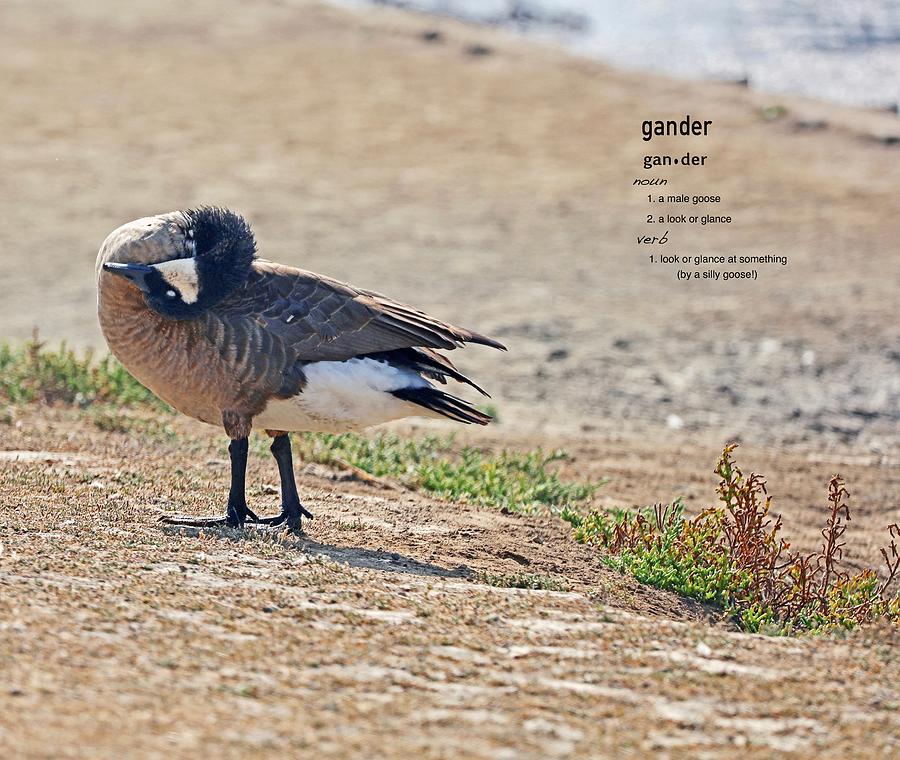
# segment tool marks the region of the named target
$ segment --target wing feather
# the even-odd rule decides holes
[[[499,342],[475,332],[438,320],[418,310],[371,291],[360,290],[341,282],[311,272],[257,259],[244,285],[204,315],[207,339],[220,347],[223,359],[231,364],[241,383],[265,394],[288,395],[299,391],[303,380],[302,365],[318,361],[342,361],[358,356],[408,349],[427,351],[431,364],[443,364],[447,376],[467,382],[448,360],[429,349],[453,349],[467,343],[478,343],[506,350]],[[227,344],[239,344],[228,349],[216,336],[228,335]]]

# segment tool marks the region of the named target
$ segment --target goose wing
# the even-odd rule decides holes
[[[297,392],[302,382],[302,365],[308,362],[345,360],[361,355],[382,354],[416,348],[417,362],[431,365],[431,371],[455,378],[458,373],[450,362],[430,349],[453,349],[467,343],[477,343],[505,350],[502,344],[481,334],[443,322],[377,293],[360,289],[314,273],[262,260],[255,260],[246,283],[231,296],[207,312],[204,318],[204,332],[208,341],[217,347],[243,387],[254,390],[253,394],[289,396]]]
[[[453,349],[465,343],[478,343],[505,350],[499,342],[475,332],[440,321],[422,312],[374,292],[363,290],[317,274],[257,259],[246,285],[231,298],[213,310],[229,321],[236,319],[252,321],[293,349],[296,358],[303,361],[344,360],[361,355],[415,347]]]

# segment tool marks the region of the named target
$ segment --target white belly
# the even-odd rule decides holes
[[[413,371],[402,369],[371,359],[351,359],[343,362],[327,361],[312,363],[303,367],[307,382],[302,393],[288,399],[271,399],[263,411],[253,419],[254,428],[290,431],[337,432],[360,429],[408,416],[439,416],[420,406],[397,398],[389,393],[394,390],[413,387],[430,387],[429,383]]]

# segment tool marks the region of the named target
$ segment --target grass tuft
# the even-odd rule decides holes
[[[565,592],[570,590],[568,585],[562,580],[538,574],[521,573],[517,574],[497,574],[483,573],[476,576],[476,580],[490,586],[502,588],[511,588]]]
[[[40,402],[51,404],[60,403],[86,407],[99,402],[130,406],[140,404],[162,409],[168,408],[163,402],[131,376],[115,358],[109,355],[97,360],[90,350],[80,356],[62,344],[58,350],[47,349],[36,336],[22,347],[14,348],[0,343],[0,399],[11,403]]]
[[[732,457],[735,445],[726,446],[714,472],[721,478],[717,491],[720,505],[687,519],[681,500],[640,511],[593,512],[584,517],[566,508],[560,514],[572,524],[577,541],[598,545],[606,565],[631,574],[644,583],[677,592],[721,607],[730,613],[745,631],[789,634],[796,631],[822,632],[885,619],[900,622],[900,595],[890,596],[887,591],[900,570],[900,525],[889,525],[888,545],[881,550],[887,568],[883,580],[870,568],[852,575],[839,567],[845,543],[842,538],[850,518],[849,495],[843,480],[837,474],[829,482],[827,516],[820,550],[807,556],[790,550],[788,542],[781,538],[781,518],[770,516],[771,498],[767,495],[765,479],[755,473],[745,476]]]
[[[420,439],[407,439],[391,433],[381,432],[369,437],[350,433],[338,435],[306,434],[297,437],[298,451],[305,460],[329,465],[347,463],[376,477],[394,479],[409,488],[426,491],[448,500],[525,511],[543,506],[561,507],[586,500],[592,496],[600,485],[565,482],[551,467],[556,462],[568,459],[568,454],[561,450],[546,452],[539,449],[528,452],[503,451],[489,454],[471,446],[457,447],[452,436],[442,438],[431,436]]]

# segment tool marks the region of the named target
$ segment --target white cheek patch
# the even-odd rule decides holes
[[[197,301],[199,289],[199,281],[195,258],[186,258],[168,261],[153,265],[161,274],[164,280],[181,294],[181,300],[186,304],[192,304]]]

